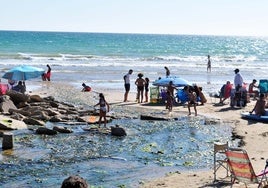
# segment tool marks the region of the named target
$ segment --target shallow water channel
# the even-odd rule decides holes
[[[113,125],[118,124],[126,129],[128,135],[121,138],[109,135],[89,132],[82,129],[83,125],[64,125],[73,129],[75,133],[67,134],[60,134],[53,136],[48,136],[33,134],[32,130],[24,130],[14,131],[14,150],[9,150],[1,151],[0,158],[0,187],[59,187],[64,179],[70,175],[77,174],[86,179],[89,183],[95,187],[138,187],[140,182],[156,177],[163,176],[165,173],[193,169],[211,168],[213,163],[213,143],[216,141],[231,141],[231,130],[230,126],[217,124],[213,125],[205,125],[203,117],[182,117],[177,120],[167,121],[144,121],[137,119],[128,119],[114,120],[109,125]],[[54,124],[46,124],[49,128]]]

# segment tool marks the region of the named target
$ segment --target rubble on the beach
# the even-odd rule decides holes
[[[0,130],[8,130],[27,129],[33,130],[37,134],[54,135],[58,133],[72,133],[73,129],[62,126],[55,126],[51,129],[45,126],[47,121],[52,122],[60,123],[68,125],[72,124],[75,125],[94,124],[98,124],[99,117],[97,112],[93,110],[85,110],[77,108],[73,105],[62,102],[57,101],[51,96],[42,98],[38,95],[27,95],[27,97],[22,96],[22,94],[17,92],[8,92],[7,95],[0,96],[0,110],[4,115],[0,115]],[[98,129],[98,132],[109,134],[116,136],[125,136],[127,135],[125,130],[117,125],[103,132]],[[107,122],[111,122],[114,117],[107,117]],[[83,130],[89,131],[96,130],[91,128]]]
[[[46,121],[61,123],[70,123],[68,122],[98,124],[98,114],[94,111],[86,110],[82,110],[70,104],[65,103],[57,101],[51,96],[42,98],[38,95],[32,95],[22,96],[23,94],[16,92],[8,92],[7,95],[2,95],[0,98],[0,110],[3,114],[0,118],[0,130],[13,130],[25,128],[29,126],[45,127]],[[53,131],[65,132],[67,131],[64,127],[63,129],[58,126]],[[43,133],[45,129],[40,129],[39,132]],[[108,116],[108,121],[110,122],[112,118]],[[94,117],[94,121],[92,121],[92,117]],[[48,132],[52,132],[49,129]]]

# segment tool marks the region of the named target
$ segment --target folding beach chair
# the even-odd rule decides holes
[[[216,174],[219,169],[222,168],[226,170],[226,178],[228,175],[228,171],[229,171],[228,167],[227,160],[225,153],[225,152],[228,148],[228,142],[224,143],[215,142],[214,145],[214,183],[216,180]]]
[[[257,183],[259,188],[262,187],[267,184],[267,179],[266,175],[268,172],[266,169],[268,166],[268,161],[266,161],[266,165],[264,169],[261,173],[257,174],[256,175],[254,171],[251,163],[247,153],[245,150],[236,148],[230,148],[226,151],[227,161],[230,169],[231,175],[231,188],[235,181],[236,180],[245,184],[245,187],[247,187],[247,184],[252,183]]]

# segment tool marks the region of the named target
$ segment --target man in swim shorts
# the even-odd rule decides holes
[[[126,75],[124,77],[124,83],[125,91],[124,98],[124,102],[126,102],[128,97],[128,94],[130,90],[130,76],[133,72],[133,71],[131,68]]]

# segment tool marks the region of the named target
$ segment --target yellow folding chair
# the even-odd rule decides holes
[[[266,161],[266,165],[263,171],[258,174],[255,174],[254,170],[247,153],[245,150],[237,148],[230,148],[226,151],[227,161],[230,169],[231,175],[231,188],[235,181],[236,180],[245,184],[245,187],[247,187],[247,184],[252,183],[257,183],[259,188],[262,187],[267,184],[267,179],[266,175],[268,172],[266,169],[268,166],[268,161]]]

